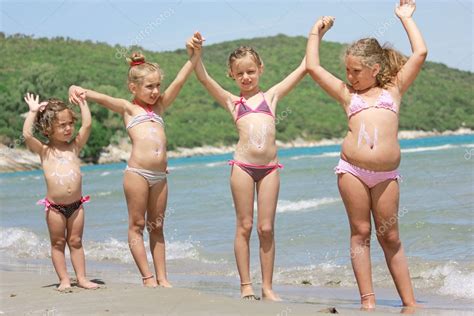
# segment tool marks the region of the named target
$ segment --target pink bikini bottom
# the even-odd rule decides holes
[[[361,168],[351,164],[344,160],[340,159],[338,165],[334,169],[336,174],[340,174],[349,173],[353,175],[359,179],[370,188],[372,188],[378,184],[382,182],[390,179],[394,179],[398,180],[401,178],[398,169],[390,171],[373,171]]]

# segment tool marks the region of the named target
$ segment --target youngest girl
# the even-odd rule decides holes
[[[71,287],[71,282],[67,272],[65,257],[65,244],[69,247],[71,259],[76,274],[77,286],[88,289],[95,289],[99,285],[86,279],[84,251],[82,245],[82,237],[84,225],[84,210],[82,204],[88,201],[89,197],[82,197],[82,180],[78,155],[88,139],[91,128],[91,115],[86,101],[80,104],[82,119],[82,125],[76,137],[73,139],[75,117],[74,112],[61,101],[53,99],[39,103],[39,96],[28,93],[24,98],[30,109],[24,123],[23,130],[26,145],[31,151],[40,155],[42,165],[47,188],[46,197],[37,204],[45,204],[46,217],[51,243],[51,255],[53,264],[60,281],[58,290],[64,290]],[[34,137],[32,129],[33,125],[50,141],[46,144]]]

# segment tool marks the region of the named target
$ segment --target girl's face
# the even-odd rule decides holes
[[[351,56],[353,55],[347,55],[345,59],[346,69],[346,75],[347,79],[355,90],[359,91],[367,89],[372,87],[377,83],[376,77],[381,67],[377,64],[371,67],[368,67],[362,64],[361,57]]]
[[[75,130],[73,117],[71,112],[68,108],[56,113],[55,119],[52,125],[52,134],[48,136],[51,139],[60,142],[69,142],[74,133],[74,129]]]
[[[232,63],[231,68],[231,73],[233,78],[236,82],[242,92],[253,92],[253,90],[259,90],[259,78],[263,71],[263,66],[258,66],[252,56],[248,55],[243,57],[238,59],[237,59]]]
[[[130,89],[133,95],[139,100],[147,104],[151,105],[156,103],[160,95],[161,77],[158,71],[154,71],[145,76],[141,84],[130,84]]]

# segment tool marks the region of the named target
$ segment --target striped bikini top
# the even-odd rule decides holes
[[[126,128],[127,130],[139,124],[146,122],[156,122],[164,126],[164,121],[162,117],[155,113],[149,105],[145,106],[147,107],[141,105],[134,100],[131,102],[142,107],[146,112],[146,114],[139,114],[133,117],[127,125]]]
[[[244,100],[242,96],[238,101],[234,101],[234,104],[239,106],[236,117],[235,122],[244,116],[253,113],[261,113],[269,115],[273,117],[275,116],[273,114],[265,99],[264,94],[261,92],[263,99],[261,103],[255,108],[255,110],[248,106]]]
[[[351,101],[348,110],[347,114],[349,118],[358,113],[366,109],[371,108],[380,108],[389,110],[397,114],[397,106],[393,100],[390,94],[387,90],[383,89],[381,93],[377,99],[374,106],[370,106],[360,95],[356,93],[352,94]]]

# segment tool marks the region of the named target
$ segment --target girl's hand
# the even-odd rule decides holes
[[[76,86],[72,85],[69,89],[69,102],[74,104],[79,105],[81,102],[86,100],[86,90],[78,86]]]
[[[313,28],[313,32],[319,34],[320,38],[321,37],[333,26],[335,19],[335,17],[329,16],[323,16],[316,22]]]
[[[25,102],[28,104],[30,112],[31,112],[35,113],[47,104],[47,101],[39,103],[39,95],[35,95],[31,93],[27,93],[24,98]]]
[[[405,18],[411,18],[416,8],[416,5],[414,0],[400,0],[400,4],[397,5],[395,11],[396,14],[400,19]]]
[[[193,53],[200,53],[202,48],[202,44],[205,39],[202,36],[199,32],[195,32],[192,38],[189,39],[186,44],[187,51],[189,56],[192,56]]]

